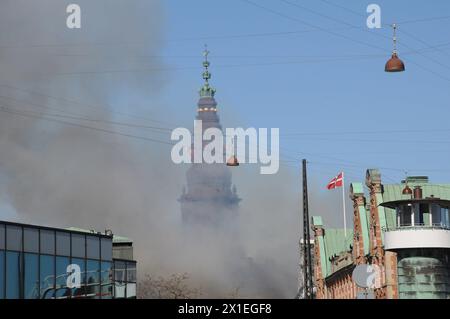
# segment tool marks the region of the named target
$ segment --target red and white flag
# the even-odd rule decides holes
[[[345,173],[341,172],[328,183],[327,188],[329,190],[334,189],[337,187],[342,187],[343,185],[343,180],[344,174]]]

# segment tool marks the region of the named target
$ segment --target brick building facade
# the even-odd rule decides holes
[[[419,298],[443,298],[450,299],[450,224],[449,220],[450,194],[450,185],[442,185],[430,184],[427,177],[410,177],[398,184],[383,184],[380,172],[374,168],[366,171],[365,189],[361,183],[351,183],[350,188],[350,198],[353,203],[353,230],[345,235],[344,230],[325,228],[321,216],[312,216],[312,227],[314,234],[314,275],[317,299],[349,299],[360,298],[368,293],[378,299]],[[352,278],[355,267],[364,264],[378,266],[377,288],[368,290],[358,287]],[[416,195],[402,193],[406,186],[420,190],[420,198],[412,197]],[[408,208],[408,215],[402,215],[402,207]],[[424,239],[414,244],[412,239],[420,237]],[[405,224],[403,216],[408,216]]]

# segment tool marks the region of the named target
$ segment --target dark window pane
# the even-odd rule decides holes
[[[95,260],[88,260],[87,263],[87,290],[86,288],[87,297],[95,299],[99,298],[100,292],[100,262]]]
[[[81,259],[73,258],[72,260],[72,264],[77,264],[80,268],[81,276],[81,280],[80,282],[81,286],[79,287],[72,288],[72,294],[73,298],[84,298],[85,294],[85,289],[86,289],[85,285],[86,281],[86,276],[85,259]]]
[[[25,228],[24,231],[24,250],[25,252],[29,252],[38,253],[39,245],[39,233],[38,229],[30,228]]]
[[[80,234],[72,234],[72,255],[73,257],[77,257],[84,258],[85,256],[85,236]]]
[[[431,204],[431,211],[432,225],[436,225],[436,226],[441,224],[440,207],[439,205],[435,204]]]
[[[136,264],[134,263],[127,263],[127,281],[130,282],[136,282]]]
[[[5,298],[4,293],[4,283],[5,276],[4,278],[5,270],[4,266],[5,258],[5,253],[4,251],[0,251],[0,299],[4,299]]]
[[[56,254],[59,255],[66,256],[70,256],[70,233],[66,232],[56,232]]]
[[[409,206],[402,206],[400,212],[400,225],[398,226],[411,226],[411,207]]]
[[[447,207],[442,207],[441,210],[441,225],[445,227],[450,228],[450,223],[449,208]]]
[[[6,280],[6,299],[16,299],[20,298],[20,291],[19,287],[20,283],[20,274],[21,272],[19,267],[21,266],[20,259],[21,255],[17,252],[6,252],[6,269],[7,273]]]
[[[5,249],[5,226],[1,224],[0,225],[0,249]]]
[[[24,256],[24,270],[25,268],[24,276],[25,274],[24,283],[24,299],[39,299],[39,292],[38,269],[38,254],[32,254],[26,253]]]
[[[413,207],[413,211],[414,217],[413,221],[415,226],[419,226],[421,223],[420,218],[421,220],[420,205],[418,204],[414,204]]]
[[[54,265],[55,259],[54,261],[54,256],[41,255],[40,258],[40,298],[45,299],[49,299],[54,298],[55,289],[54,288],[55,272]]]
[[[8,225],[6,228],[7,238],[7,248],[8,250],[12,250],[21,251],[22,249],[22,228],[18,226],[12,226]]]
[[[101,256],[102,260],[108,260],[108,261],[112,260],[112,239],[110,238],[101,238]]]
[[[41,230],[40,233],[40,249],[42,254],[55,254],[55,232],[50,230]]]
[[[68,276],[67,269],[70,263],[70,261],[68,257],[58,257],[60,256],[56,257],[56,298],[62,299],[70,297],[70,288],[67,287],[67,280]]]
[[[87,258],[96,259],[100,259],[100,242],[99,237],[92,236],[88,236],[86,237],[87,253]]]
[[[101,265],[101,297],[104,299],[111,299],[112,297],[112,274],[111,263],[109,262],[102,262]]]

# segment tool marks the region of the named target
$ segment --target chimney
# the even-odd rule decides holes
[[[422,199],[422,188],[419,186],[415,186],[414,189],[414,199]]]

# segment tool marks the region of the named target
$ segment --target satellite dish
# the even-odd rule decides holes
[[[375,265],[361,264],[362,265],[357,265],[353,271],[352,275],[352,279],[358,287],[366,289],[371,289],[378,288],[382,285],[380,284],[381,280],[381,271],[379,266]]]

